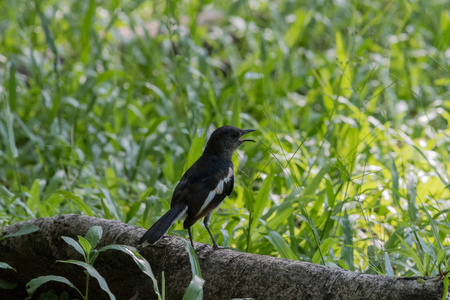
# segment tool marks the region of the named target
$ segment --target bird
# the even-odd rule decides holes
[[[232,161],[233,152],[244,142],[255,142],[254,140],[242,137],[246,134],[256,130],[251,129],[243,130],[230,125],[217,128],[211,135],[200,158],[185,172],[175,189],[172,196],[170,210],[166,213],[157,221],[153,225],[141,238],[139,244],[146,246],[158,242],[162,237],[177,220],[184,219],[183,227],[188,230],[190,242],[194,249],[194,245],[191,232],[191,228],[199,219],[204,218],[204,224],[212,240],[214,250],[219,248],[209,228],[211,217],[213,210],[219,206],[225,198],[231,194],[234,184],[234,167]]]

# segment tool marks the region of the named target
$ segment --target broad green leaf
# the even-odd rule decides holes
[[[436,229],[435,221],[431,216],[426,206],[422,203],[423,212],[424,211],[425,211],[428,221],[431,226],[433,234],[435,238],[436,243],[438,248],[443,248],[443,246],[440,240],[439,235],[439,231],[437,227]]]
[[[391,258],[391,263],[409,270],[417,276],[423,276],[416,268],[412,268],[410,264],[406,263],[401,260]],[[403,255],[406,257],[408,257],[408,253],[406,251],[402,250],[396,252],[399,253],[397,254]]]
[[[394,251],[394,249],[396,249],[400,243],[400,241],[398,237],[402,235],[405,229],[405,226],[400,226],[400,227],[395,230],[395,231],[389,238],[385,245],[385,249],[388,251]]]
[[[325,174],[327,174],[330,169],[330,165],[328,163],[325,167],[324,165],[319,172],[305,188],[303,192],[303,197],[314,195],[315,195],[316,191],[319,187],[319,185]]]
[[[86,260],[86,254],[82,246],[76,241],[73,238],[65,236],[60,237],[68,244],[75,248],[76,251],[79,252]]]
[[[448,295],[449,287],[449,277],[450,273],[447,273],[445,276],[444,281],[443,279],[444,289],[443,294],[441,300],[446,300]]]
[[[29,192],[29,196],[30,195],[27,200],[27,205],[30,210],[34,212],[38,210],[39,202],[40,202],[39,189],[39,183],[37,179],[35,179]]]
[[[29,295],[32,295],[36,290],[38,288],[42,285],[50,281],[55,281],[63,283],[75,289],[81,295],[82,295],[80,291],[76,288],[74,284],[73,284],[67,279],[65,277],[52,275],[47,275],[49,276],[41,276],[33,279],[29,281],[26,285],[27,291]]]
[[[0,240],[5,238],[14,237],[25,235],[38,231],[39,231],[40,228],[36,225],[32,224],[26,224],[22,226],[17,232],[8,234],[0,238]]]
[[[16,105],[16,88],[17,90],[16,81],[16,70],[15,65],[16,64],[12,63],[10,69],[9,92],[9,97],[8,101],[5,101],[6,105],[5,104],[6,108],[4,112],[4,117],[6,120],[6,129],[7,129],[5,141],[4,142],[7,148],[7,152],[12,159],[16,159],[18,156],[18,152],[15,141],[15,134],[13,120],[14,122],[14,112],[11,111],[11,107],[13,110]]]
[[[413,259],[416,264],[417,268],[418,268],[421,275],[424,276],[425,272],[424,268],[422,264],[421,260],[416,251],[411,248],[401,236],[397,235],[400,241],[405,248],[406,249],[405,251],[407,255],[408,256]]]
[[[95,248],[101,239],[103,232],[102,227],[100,226],[92,226],[88,231],[85,236],[85,239],[88,241],[92,248]]]
[[[37,1],[36,4],[36,9],[38,13],[38,15],[41,21],[42,28],[45,34],[47,44],[54,55],[58,55],[57,49],[55,45],[54,40],[52,33],[52,32],[49,28],[49,23],[46,17],[42,12],[40,8],[40,5],[38,5],[39,1]]]
[[[81,35],[80,39],[82,50],[81,60],[85,63],[87,62],[90,50],[90,40],[92,24],[92,20],[96,10],[96,1],[94,0],[90,0],[88,9],[84,16],[84,19],[82,23],[81,30]]]
[[[367,255],[369,260],[368,263],[370,268],[375,272],[380,275],[384,273],[382,272],[384,271],[380,270],[380,261],[378,256],[378,252],[377,248],[373,245],[370,245],[367,250]]]
[[[127,214],[126,215],[125,223],[129,223],[136,215],[139,211],[141,206],[141,202],[136,201],[131,205],[129,210]]]
[[[434,83],[435,85],[446,86],[450,85],[450,78],[440,78],[435,80],[434,79]]]
[[[0,268],[3,269],[11,269],[15,271],[16,271],[15,269],[8,264],[4,262],[0,262]]]
[[[105,176],[107,184],[107,186],[113,196],[116,197],[118,196],[118,179],[115,172],[113,168],[109,167],[110,168],[107,168],[105,172]]]
[[[223,236],[223,244],[221,245],[226,246],[229,244],[229,235],[228,230],[224,229],[220,229],[221,232]]]
[[[83,237],[82,236],[78,236],[78,242],[81,246],[86,254],[87,255],[89,255],[91,251],[92,248],[91,245],[88,240],[87,240]]]
[[[253,192],[249,187],[245,186],[243,187],[244,193],[244,200],[245,206],[249,212],[250,214],[254,214],[254,204],[255,200],[254,199]]]
[[[298,260],[298,257],[294,254],[292,250],[285,242],[280,234],[270,229],[267,225],[265,221],[260,219],[260,222],[265,226],[267,231],[268,231],[268,237],[266,234],[265,238],[269,240],[270,242],[275,248],[278,251],[282,258],[285,258],[294,260]]]
[[[292,24],[286,32],[284,39],[289,48],[292,48],[297,42],[301,40],[304,35],[306,26],[308,25],[314,12],[302,10],[298,10],[296,14],[295,13],[296,19],[294,23],[292,23]]]
[[[394,192],[393,194],[394,200],[397,205],[399,205],[399,194],[398,196],[399,188],[399,176],[395,162],[394,158],[391,155],[390,157],[391,163],[391,167],[390,172],[391,170],[392,184],[392,188]]]
[[[350,97],[351,95],[352,84],[353,76],[352,68],[348,68],[349,60],[342,37],[341,32],[336,30],[336,46],[337,64],[342,72],[340,83],[341,83],[340,88],[341,93],[346,97]],[[352,166],[349,170],[353,170]],[[354,149],[352,146],[350,149]]]
[[[173,162],[173,157],[167,153],[164,156],[165,162],[162,168],[165,180],[169,182],[174,182],[175,180],[175,168]]]
[[[340,63],[340,65],[344,65],[347,63],[347,59],[348,59],[343,41],[341,32],[337,31],[335,35],[336,41],[336,54]]]
[[[321,242],[319,234],[316,226],[315,225],[314,221],[309,215],[304,206],[299,206],[301,214],[295,213],[295,215],[305,222],[308,226],[311,231],[312,231],[316,246],[317,247],[320,249]],[[320,250],[319,253],[320,254],[321,254]],[[322,259],[323,261],[323,257],[321,257]],[[325,263],[324,260],[323,263]]]
[[[431,261],[430,257],[431,256],[427,253],[424,254],[423,264],[425,272],[424,271],[424,276],[429,276],[430,274],[429,269]]]
[[[446,251],[443,249],[439,249],[438,251],[437,258],[437,262],[439,268],[439,265],[443,262],[446,257]]]
[[[139,195],[139,199],[144,200],[148,197],[149,197],[152,191],[153,191],[153,187],[148,187],[144,192]]]
[[[346,182],[351,180],[351,174],[350,174],[348,169],[344,164],[340,158],[338,157],[335,163],[334,167],[336,167],[339,171],[341,176],[340,176],[342,181]]]
[[[16,76],[16,66],[13,60],[12,60],[10,65],[9,76],[9,91],[8,96],[9,94],[8,101],[8,111],[10,110],[15,111],[16,109],[17,95],[17,90],[16,92],[17,87]]]
[[[264,208],[266,207],[268,201],[270,189],[271,189],[274,178],[275,178],[275,174],[269,174],[265,179],[256,197],[255,196],[255,201],[253,205],[254,210],[253,217],[254,220],[257,220],[262,216]],[[254,228],[255,228],[256,222],[253,222],[251,226],[250,232],[253,232]]]
[[[321,251],[317,250],[313,257],[311,261],[316,264],[319,264],[321,259],[320,251],[321,252],[324,254],[327,253],[333,245],[337,243],[336,242],[333,238],[329,237],[322,241],[322,242],[320,245],[320,250]]]
[[[120,208],[118,207],[117,202],[113,200],[110,193],[108,189],[101,187],[100,189],[105,197],[101,199],[103,200],[105,205],[108,209],[110,213],[112,213],[115,219],[120,221],[121,220],[122,220]]]
[[[203,290],[204,280],[198,276],[196,275],[195,275],[187,289],[185,295],[183,296],[183,300],[202,300],[203,298]]]
[[[434,164],[430,162],[428,158],[419,148],[414,145],[411,145],[414,149],[418,151],[427,162],[429,165],[429,166],[433,168],[433,169],[436,173],[442,182],[445,186],[449,186],[450,183],[445,180],[442,176],[439,171]]]
[[[116,299],[109,289],[109,288],[105,280],[98,272],[93,266],[81,261],[75,260],[66,260],[64,261],[58,260],[58,262],[66,263],[71,264],[77,265],[82,267],[93,277],[97,280],[101,289],[105,291],[109,296],[111,300],[115,300]]]
[[[190,262],[191,266],[192,275],[195,276],[202,278],[201,270],[199,262],[195,251],[192,247],[190,243],[186,240],[184,240],[185,248],[189,255]]]
[[[274,228],[276,228],[285,222],[292,214],[296,209],[294,205],[293,201],[289,201],[285,200],[282,204],[276,207],[275,207],[274,211],[276,211],[276,212],[275,216],[271,216],[270,218],[266,220],[269,227]]]
[[[319,254],[326,254],[332,246],[336,244],[336,242],[333,238],[329,237],[327,238],[321,242],[320,247],[320,252],[318,249],[315,253],[311,261],[314,263],[319,264],[321,261],[321,255]]]
[[[450,45],[450,10],[446,9],[442,10],[441,9],[440,18],[440,39],[439,44],[438,46],[441,51],[446,51]],[[445,85],[449,86],[450,84],[450,78],[446,78],[445,82],[436,83],[434,84],[441,85]]]
[[[385,269],[386,271],[388,276],[393,276],[395,275],[393,271],[393,269],[391,265],[389,254],[387,251],[384,251],[384,255]]]
[[[325,179],[326,187],[327,202],[329,207],[332,209],[334,209],[335,205],[335,198],[332,184],[331,183],[328,179]]]
[[[416,200],[417,194],[416,187],[417,183],[412,176],[407,176],[407,181],[406,179],[408,196],[407,198],[408,202],[408,213],[411,223],[415,224],[417,219],[417,215]]]
[[[14,193],[10,192],[5,186],[1,185],[0,186],[0,196],[2,196],[8,199],[8,200],[14,197]]]

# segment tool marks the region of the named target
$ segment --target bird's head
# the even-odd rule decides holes
[[[247,141],[255,142],[254,140],[247,138],[243,138],[244,135],[255,130],[247,129],[249,130],[244,130],[237,128],[233,126],[228,125],[219,128],[214,131],[211,135],[208,141],[205,149],[205,153],[209,152],[213,154],[224,155],[231,157],[235,149],[243,143]]]

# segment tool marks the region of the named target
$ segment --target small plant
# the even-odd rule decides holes
[[[90,278],[93,277],[98,281],[100,287],[109,295],[110,299],[116,299],[110,290],[105,280],[93,266],[96,259],[100,253],[109,250],[117,250],[125,253],[132,257],[132,258],[142,271],[152,279],[154,287],[154,290],[158,297],[158,299],[164,299],[164,293],[161,295],[159,291],[157,281],[153,274],[149,264],[138,252],[136,248],[126,245],[115,245],[117,244],[108,245],[98,250],[95,249],[102,236],[102,228],[99,226],[93,226],[88,231],[84,237],[78,235],[78,241],[76,241],[72,238],[64,236],[62,238],[65,242],[75,248],[75,250],[83,256],[84,261],[74,260],[59,260],[58,262],[77,265],[85,269],[86,277],[86,287],[84,293],[79,289],[68,279],[62,276],[50,275],[37,277],[31,280],[27,283],[27,289],[30,299],[32,295],[41,285],[50,281],[55,281],[66,284],[77,291],[80,296],[84,299],[88,299]]]

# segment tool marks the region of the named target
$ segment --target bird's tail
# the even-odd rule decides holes
[[[171,208],[168,212],[161,217],[141,238],[139,243],[141,244],[145,242],[152,244],[156,243],[168,230],[174,223],[186,213],[188,208],[186,204],[180,203]]]

